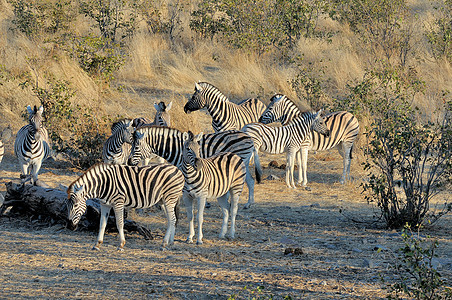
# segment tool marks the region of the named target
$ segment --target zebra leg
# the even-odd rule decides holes
[[[117,203],[114,207],[114,211],[115,215],[117,228],[119,233],[120,243],[119,248],[118,246],[118,251],[123,251],[124,246],[126,242],[125,240],[124,229],[124,206],[122,202],[121,203]]]
[[[241,193],[241,189],[238,189],[234,191],[230,191],[231,196],[230,209],[231,224],[230,228],[229,233],[230,238],[233,239],[235,238],[235,223],[238,209],[239,197]]]
[[[202,237],[203,239],[203,230],[202,232],[203,218],[204,210],[206,202],[206,197],[204,196],[202,196],[198,198],[198,217],[197,215],[198,223],[198,232],[197,245],[199,245],[203,244]]]
[[[303,180],[302,185],[306,190],[310,190],[309,186],[308,188],[307,185],[308,182],[307,177],[307,170],[308,152],[308,148],[302,148],[301,151],[301,161],[302,159],[301,167],[303,175]]]
[[[103,242],[104,232],[105,234],[105,229],[107,224],[107,220],[111,209],[111,207],[106,205],[101,204],[101,208],[100,221],[99,231],[98,236],[97,243],[93,248],[93,250],[100,250],[100,247]]]
[[[191,196],[184,192],[183,195],[183,199],[186,210],[188,223],[189,223],[189,234],[187,238],[187,243],[193,243],[193,238],[195,233],[194,230],[194,222],[193,203],[193,199]]]
[[[228,201],[230,192],[227,192],[226,194],[218,198],[217,199],[221,209],[223,217],[223,220],[219,236],[221,239],[225,238],[226,232],[227,232],[227,228],[229,216],[229,212],[230,206]]]
[[[289,188],[296,188],[294,181],[293,173],[294,167],[294,161],[296,153],[291,149],[289,149],[287,153],[286,170],[286,183]]]
[[[169,205],[164,204],[167,220],[167,230],[165,236],[163,240],[163,248],[168,247],[166,246],[171,245],[174,243],[174,239],[176,222],[175,205],[167,206]],[[167,203],[171,203],[173,199],[168,199],[164,201]],[[176,200],[175,204],[177,202],[177,198]]]
[[[345,184],[346,180],[349,179],[350,174],[351,154],[352,149],[352,145],[345,145],[344,142],[342,146],[343,148],[343,173],[340,182],[341,184]]]
[[[42,164],[42,160],[38,160],[37,162],[31,165],[32,166],[31,171],[32,180],[32,184],[35,184],[37,182],[38,178],[38,173],[40,169]]]
[[[297,184],[302,184],[303,180],[303,174],[302,157],[302,150],[300,149],[296,154],[298,169],[298,179]]]
[[[245,204],[244,209],[246,209],[250,208],[253,203],[254,205],[254,188],[255,182],[251,174],[251,172],[249,166],[249,160],[245,162],[244,161],[246,168],[246,179],[245,177],[246,182],[249,192],[248,202]]]

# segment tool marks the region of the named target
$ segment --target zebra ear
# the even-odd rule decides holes
[[[33,112],[33,110],[29,104],[27,107],[27,112],[30,114],[34,113]]]
[[[183,132],[183,133],[182,137],[184,142],[188,140],[189,140],[190,137],[189,132]]]
[[[40,106],[38,110],[39,113],[42,114],[44,109],[43,106]]]
[[[166,111],[169,111],[171,109],[172,105],[172,100],[166,107]]]
[[[158,111],[160,111],[159,105],[155,102],[154,103],[154,108]]]
[[[82,193],[84,189],[84,185],[76,186],[75,184],[73,187],[73,193],[78,194]]]
[[[198,142],[202,139],[203,135],[203,132],[199,133],[198,135],[194,136],[193,141]]]
[[[202,87],[197,83],[195,83],[195,91],[201,91],[202,89]]]

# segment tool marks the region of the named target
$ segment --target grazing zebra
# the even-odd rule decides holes
[[[181,171],[169,164],[152,165],[143,167],[135,167],[100,163],[93,166],[70,185],[67,191],[68,195],[68,212],[69,226],[75,228],[86,210],[86,200],[96,198],[100,200],[101,208],[101,214],[99,232],[97,242],[93,249],[98,250],[103,241],[105,229],[109,212],[113,208],[119,233],[120,243],[118,250],[122,250],[125,244],[123,215],[124,207],[141,208],[150,207],[160,201],[164,204],[167,220],[167,230],[163,242],[163,247],[174,243],[176,220],[175,209],[184,186],[184,177]]]
[[[246,124],[257,122],[262,113],[265,109],[265,105],[258,99],[247,99],[238,104],[229,101],[227,97],[211,84],[204,82],[195,83],[195,91],[190,100],[184,105],[184,112],[187,113],[201,109],[205,107],[208,111],[212,118],[212,126],[215,132],[230,130],[239,130]]]
[[[172,128],[153,126],[145,126],[136,129],[129,161],[129,165],[136,165],[143,159],[147,159],[155,155],[157,155],[165,159],[170,163],[180,168],[182,164],[182,152],[184,141],[184,137],[183,132]],[[254,181],[249,168],[249,163],[254,151],[254,142],[248,135],[240,131],[233,130],[216,133],[205,134],[200,141],[201,149],[200,157],[205,158],[221,152],[231,152],[240,156],[244,162],[246,167],[246,182],[248,187],[249,193],[248,201],[244,208],[249,208],[254,202]],[[256,176],[257,181],[260,182],[260,177]]]
[[[257,172],[262,172],[258,155],[259,150],[274,154],[286,152],[286,184],[290,187],[296,188],[293,177],[294,159],[296,154],[300,149],[302,145],[310,135],[313,130],[325,135],[329,135],[329,129],[327,128],[321,115],[322,110],[316,113],[309,112],[300,114],[287,125],[280,127],[273,127],[260,123],[255,123],[247,125],[241,130],[251,136],[254,142],[254,159]]]
[[[147,125],[155,125],[168,127],[171,126],[171,121],[170,116],[168,112],[171,108],[172,106],[172,102],[171,102],[167,105],[162,101],[157,104],[158,103],[154,103],[154,106],[156,110],[156,115],[155,113],[154,121],[151,122],[149,119],[141,117],[133,120],[133,126],[136,128]]]
[[[202,138],[202,133],[194,137],[190,132],[183,132],[184,137],[183,160],[181,169],[185,179],[185,184],[183,192],[183,197],[187,213],[189,224],[189,234],[186,242],[192,243],[194,234],[193,207],[193,200],[197,199],[198,205],[198,213],[197,217],[198,225],[198,229],[197,244],[202,244],[203,235],[202,231],[204,207],[207,199],[217,199],[223,213],[223,221],[219,237],[224,238],[226,234],[229,216],[231,217],[231,225],[229,231],[230,238],[234,238],[235,234],[235,223],[238,207],[239,197],[242,191],[246,174],[245,166],[242,160],[238,155],[228,152],[220,153],[205,159],[200,158],[200,147],[199,143]],[[229,204],[228,200],[229,196],[231,200]]]
[[[343,185],[350,176],[350,167],[354,142],[358,135],[359,131],[359,123],[352,113],[344,111],[335,112],[325,116],[325,123],[330,131],[330,136],[325,136],[316,132],[312,132],[310,138],[305,141],[301,148],[301,156],[297,153],[299,167],[299,176],[298,183],[302,183],[306,188],[307,182],[307,159],[309,150],[316,151],[321,151],[330,149],[336,147],[343,158],[343,173],[340,181]],[[281,94],[277,94],[271,98],[271,102],[261,117],[260,122],[266,124],[274,122],[280,122],[284,125],[288,124],[292,119],[301,113],[297,106],[287,97]]]
[[[104,144],[102,154],[103,161],[106,163],[117,164],[126,164],[131,150],[131,145],[133,141],[133,128],[131,119],[123,119],[114,123],[111,127],[111,135]]]
[[[43,119],[42,115],[43,111],[43,105],[38,108],[35,105],[33,110],[29,104],[27,110],[29,114],[29,124],[20,128],[16,136],[14,147],[15,155],[18,157],[22,172],[20,176],[24,181],[30,177],[32,184],[36,184],[38,177],[38,173],[41,167],[42,162],[50,155],[50,150],[47,131],[42,123]]]

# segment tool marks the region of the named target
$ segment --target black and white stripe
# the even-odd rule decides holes
[[[0,164],[3,158],[4,152],[4,146],[2,141],[0,138]]]
[[[71,226],[75,227],[86,210],[86,200],[96,198],[100,200],[101,208],[101,215],[98,239],[94,249],[98,249],[102,243],[108,216],[112,207],[114,211],[120,240],[119,250],[122,250],[125,244],[123,215],[124,207],[141,208],[151,207],[161,200],[165,209],[167,220],[167,230],[163,242],[164,247],[174,242],[176,219],[175,208],[182,193],[184,185],[184,177],[181,171],[171,164],[163,164],[140,167],[136,167],[99,163],[89,169],[68,187],[68,217]]]
[[[322,134],[328,135],[329,131],[325,124],[324,120],[321,116],[321,110],[316,113],[309,112],[300,114],[287,125],[280,127],[273,127],[260,123],[253,123],[246,126],[241,130],[251,136],[254,142],[255,153],[254,160],[257,172],[262,172],[259,159],[258,152],[260,150],[273,154],[286,153],[287,157],[286,172],[286,184],[290,187],[296,188],[293,177],[294,161],[295,156],[312,131],[316,131]]]
[[[132,125],[133,120],[129,119],[123,119],[114,123],[111,127],[111,135],[104,144],[102,154],[103,161],[106,163],[117,164],[126,164],[131,150],[131,146],[133,139],[133,133],[134,129]]]
[[[203,216],[204,208],[207,200],[217,199],[223,213],[223,221],[219,237],[223,238],[226,236],[229,214],[231,218],[231,223],[229,231],[230,238],[234,238],[235,234],[235,223],[238,207],[239,197],[242,191],[246,174],[245,166],[242,160],[238,155],[228,152],[217,154],[205,159],[199,157],[200,151],[200,147],[199,143],[202,138],[202,133],[194,137],[191,133],[184,132],[185,141],[183,149],[183,160],[181,169],[185,179],[185,184],[183,193],[183,197],[187,213],[189,224],[189,234],[187,240],[189,243],[193,242],[194,231],[193,210],[193,201],[197,199],[198,205],[198,213],[197,217],[198,229],[197,244],[202,244],[203,232],[202,234]],[[228,200],[229,196],[231,200],[229,204]]]
[[[33,184],[36,183],[38,177],[38,173],[41,167],[42,162],[50,155],[50,150],[47,130],[43,125],[43,119],[42,115],[43,111],[43,105],[38,108],[35,106],[33,110],[29,104],[27,110],[29,114],[29,124],[20,128],[16,136],[14,147],[15,154],[19,160],[19,164],[21,165],[21,178],[26,180],[30,176]]]
[[[260,116],[265,109],[265,105],[258,99],[247,99],[238,104],[232,102],[214,86],[205,82],[200,82],[195,84],[195,91],[191,98],[184,106],[184,111],[187,113],[198,110],[203,108],[207,109],[212,118],[212,126],[215,132],[230,130],[239,130],[248,123],[258,122]]]
[[[170,163],[180,168],[182,164],[182,152],[184,141],[184,133],[176,129],[164,127],[152,126],[145,126],[136,129],[129,161],[129,165],[137,165],[141,160],[151,158],[155,155],[160,156]],[[215,133],[205,134],[200,141],[201,150],[200,154],[202,158],[206,158],[221,152],[231,152],[236,154],[241,157],[245,164],[246,168],[246,182],[248,187],[249,193],[248,201],[244,208],[249,208],[254,202],[254,180],[250,172],[249,163],[254,151],[254,142],[248,135],[240,131],[233,130]],[[256,176],[259,183],[261,178]]]
[[[344,111],[338,111],[325,116],[325,123],[330,131],[330,136],[325,136],[313,131],[310,137],[302,146],[301,153],[297,154],[299,167],[299,176],[298,183],[302,183],[305,187],[307,184],[307,163],[308,151],[323,151],[333,148],[337,148],[343,157],[343,173],[340,181],[343,185],[350,176],[350,167],[352,156],[352,151],[354,143],[359,133],[359,123],[352,113]],[[295,104],[288,97],[278,94],[271,98],[271,102],[260,118],[260,122],[267,124],[274,122],[280,122],[284,125],[288,124],[294,117],[298,116],[301,112]]]

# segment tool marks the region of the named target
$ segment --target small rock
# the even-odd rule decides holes
[[[277,180],[281,179],[277,176],[272,174],[270,175],[265,179],[270,180]]]
[[[377,245],[372,249],[375,251],[387,251],[390,250],[386,247],[381,245]]]
[[[310,207],[313,208],[313,207],[318,208],[320,207],[320,204],[318,203],[313,203],[315,204],[311,204]]]
[[[269,167],[278,168],[279,165],[278,162],[273,160],[274,161],[272,161],[269,163]]]
[[[296,256],[301,255],[303,254],[303,250],[300,248],[286,248],[284,252],[284,255],[287,256]]]

